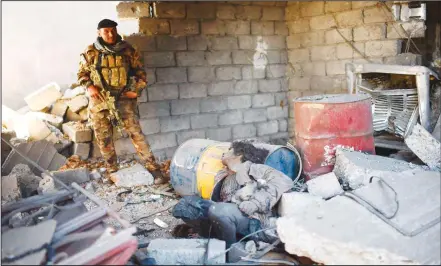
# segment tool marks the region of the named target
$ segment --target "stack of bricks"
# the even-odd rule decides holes
[[[274,141],[288,138],[288,105],[287,101],[288,81],[286,74],[287,55],[286,50],[286,38],[288,31],[285,21],[286,2],[162,2],[158,3],[142,2],[121,2],[117,7],[118,14],[121,19],[139,19],[139,33],[125,37],[128,41],[143,53],[145,66],[148,74],[149,86],[139,100],[140,121],[143,132],[147,137],[156,156],[170,158],[178,146],[188,139],[195,138],[206,138],[219,141],[231,141],[236,139],[257,138],[266,141]],[[115,145],[127,145],[126,153],[135,153],[129,139],[119,139]]]
[[[360,63],[379,63],[394,64],[394,57],[401,52],[401,40],[407,36],[388,9],[391,9],[392,2],[386,2],[388,8],[378,1],[318,1],[316,2],[288,2],[285,17],[289,32],[287,39],[288,58],[289,64],[289,87],[288,98],[290,102],[297,97],[320,94],[347,93],[347,88],[345,74],[345,64],[349,62]],[[424,37],[424,20],[414,25],[410,23],[404,23],[403,27],[408,33],[412,32],[412,37]],[[294,115],[290,109],[288,129],[294,129]],[[290,137],[294,137],[294,132],[290,130]],[[415,28],[420,30],[413,31]]]

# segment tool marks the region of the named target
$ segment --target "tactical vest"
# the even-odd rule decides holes
[[[120,89],[126,86],[128,82],[129,61],[128,57],[124,55],[114,54],[109,54],[99,53],[94,59],[94,64],[96,68],[101,75],[101,79],[105,87],[109,89]]]

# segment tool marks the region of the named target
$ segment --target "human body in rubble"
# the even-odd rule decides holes
[[[138,52],[117,33],[117,23],[111,20],[105,19],[98,23],[98,38],[93,44],[89,45],[81,56],[80,66],[78,74],[78,83],[87,88],[89,99],[89,116],[100,151],[106,162],[109,172],[114,172],[118,170],[117,159],[113,139],[113,126],[109,118],[110,114],[108,104],[104,102],[104,97],[100,90],[109,91],[111,96],[115,97],[115,104],[121,119],[124,129],[128,132],[140,158],[144,162],[146,167],[156,178],[155,183],[162,183],[167,180],[160,174],[160,168],[153,155],[149,145],[142,132],[137,115],[137,98],[146,86],[147,78]]]
[[[218,202],[205,200],[197,196],[184,196],[172,211],[174,216],[182,219],[204,237],[214,237],[226,241],[227,248],[238,241],[237,235],[244,236],[262,229],[274,227],[277,215],[274,207],[284,193],[292,189],[293,183],[291,179],[280,171],[263,164],[269,151],[257,148],[250,143],[243,141],[233,142],[231,149],[222,156],[222,161],[226,168],[217,174],[216,180],[223,179]],[[273,242],[276,238],[275,230],[270,230],[257,234],[255,241]],[[211,232],[207,232],[211,226]]]

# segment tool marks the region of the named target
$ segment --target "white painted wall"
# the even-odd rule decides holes
[[[136,20],[121,21],[117,19],[116,5],[120,2],[114,1],[83,1],[75,2],[71,1],[25,2],[2,2],[2,104],[16,110],[26,105],[23,97],[48,83],[55,81],[64,89],[76,81],[76,74],[78,67],[80,55],[88,45],[93,43],[96,38],[96,26],[101,19],[108,18],[119,22],[118,30],[120,34],[130,34],[138,32],[138,25]]]

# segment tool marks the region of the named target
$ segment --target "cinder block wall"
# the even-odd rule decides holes
[[[207,138],[220,141],[229,141],[242,138],[258,138],[266,141],[288,139],[288,105],[286,95],[289,80],[285,77],[287,60],[286,39],[288,32],[285,21],[285,2],[162,2],[153,4],[148,2],[121,2],[117,7],[118,14],[121,19],[139,19],[140,33],[125,38],[143,53],[144,61],[148,74],[149,86],[140,99],[139,110],[143,132],[147,137],[155,154],[162,158],[170,158],[178,146],[186,140],[192,138]],[[116,141],[116,148],[120,154],[135,152],[129,139],[124,138]]]

